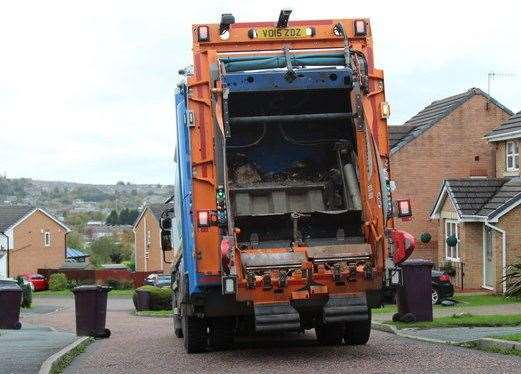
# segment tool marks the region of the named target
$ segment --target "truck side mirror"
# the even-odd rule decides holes
[[[172,219],[167,217],[168,218],[161,218],[160,222],[160,226],[162,230],[170,230],[172,226]]]
[[[163,252],[172,251],[171,236],[171,231],[162,229],[161,232],[161,248]]]

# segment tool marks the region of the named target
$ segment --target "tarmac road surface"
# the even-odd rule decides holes
[[[172,330],[172,322],[170,318],[137,317],[130,314],[132,307],[130,300],[110,298],[107,325],[113,333],[109,339],[97,340],[66,369],[65,373],[245,373],[360,373],[422,373],[426,372],[449,373],[521,373],[521,358],[444,345],[412,340],[373,330],[369,343],[364,346],[344,346],[330,347],[318,346],[313,331],[304,334],[290,334],[279,336],[244,338],[238,341],[234,350],[222,352],[210,352],[189,355],[184,352],[182,340],[174,337]],[[74,331],[74,307],[71,299],[40,299],[37,302],[63,306],[58,312],[42,315],[27,315],[23,318],[28,321],[70,331]]]

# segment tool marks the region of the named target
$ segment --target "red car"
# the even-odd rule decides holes
[[[48,288],[48,282],[46,278],[42,275],[38,274],[25,274],[21,276],[26,279],[28,282],[32,284],[32,287],[33,291],[38,291],[47,290]]]

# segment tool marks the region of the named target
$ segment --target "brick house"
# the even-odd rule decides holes
[[[438,222],[431,220],[430,215],[441,184],[446,179],[463,178],[472,176],[495,177],[495,148],[483,137],[511,116],[512,112],[478,88],[472,88],[466,92],[433,102],[401,126],[390,126],[390,156],[392,179],[397,183],[397,189],[393,194],[394,199],[411,198],[413,217],[411,221],[404,222],[395,219],[396,226],[409,232],[417,238],[418,244],[413,256],[435,260],[438,246]],[[432,240],[423,244],[419,239],[422,233],[430,233]]]
[[[484,136],[495,148],[495,178],[446,180],[442,185],[430,217],[438,220],[438,263],[449,261],[458,265],[464,264],[464,287],[469,288],[483,288],[498,292],[504,292],[504,286],[501,282],[506,266],[521,261],[521,191],[521,177],[519,165],[519,143],[521,139],[521,111]],[[457,244],[451,247],[447,243],[447,238],[452,235],[457,238]],[[461,282],[459,275],[456,282]]]
[[[135,236],[135,255],[136,271],[141,271],[148,272],[153,271],[170,272],[170,264],[171,258],[170,253],[168,253],[165,259],[161,246],[161,233],[160,224],[161,214],[166,210],[173,209],[174,204],[170,203],[149,204],[145,207],[137,219],[133,227],[133,231]]]
[[[54,268],[62,266],[65,262],[66,250],[66,235],[70,230],[64,224],[42,209],[29,206],[0,206],[0,245],[4,250],[0,252],[0,278],[13,277],[26,273],[36,273],[38,268]]]

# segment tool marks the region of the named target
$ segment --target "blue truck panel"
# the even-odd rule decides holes
[[[348,68],[339,69],[333,68],[311,69],[305,72],[301,69],[297,72],[294,80],[289,80],[285,78],[285,71],[277,70],[250,72],[246,72],[228,73],[224,75],[223,81],[227,88],[232,92],[261,92],[265,91],[315,89],[352,89],[352,71]]]
[[[181,205],[181,214],[175,218],[181,220],[182,234],[182,242],[181,247],[183,259],[181,265],[185,273],[188,273],[188,288],[190,294],[196,293],[200,291],[197,273],[197,265],[194,256],[194,234],[192,218],[192,177],[191,154],[189,130],[187,124],[187,109],[186,86],[182,85],[176,93],[177,141],[176,158],[180,185],[175,187],[180,189]]]

